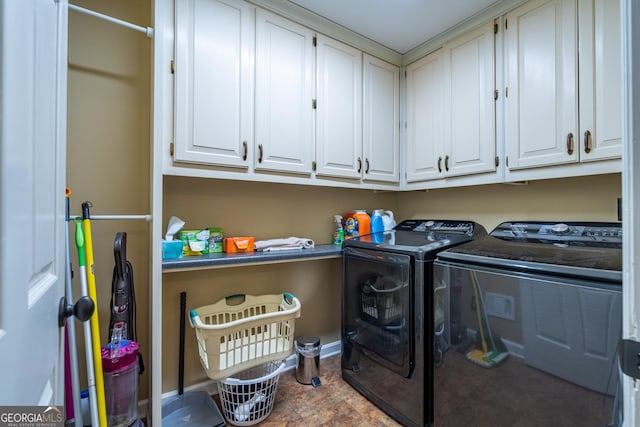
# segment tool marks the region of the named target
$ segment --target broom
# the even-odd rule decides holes
[[[484,308],[485,306],[482,293],[479,282],[478,282],[475,271],[471,271],[471,276],[475,286],[478,290],[480,300],[488,336],[489,336],[489,341],[491,345],[491,352],[484,356],[485,361],[489,361],[493,363],[492,367],[503,361],[509,354],[506,347],[497,335],[494,339],[489,323],[487,314]],[[495,344],[498,343],[500,348]]]
[[[476,313],[482,349],[475,349],[470,351],[466,354],[466,358],[473,363],[486,368],[491,368],[495,363],[488,357],[490,354],[484,334],[483,325],[483,320],[480,313],[482,309],[481,301],[478,295],[477,283],[473,272],[471,272],[473,289],[477,307],[476,308]]]

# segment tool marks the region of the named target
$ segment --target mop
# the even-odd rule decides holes
[[[89,265],[89,269],[87,273],[88,290],[90,298],[94,301],[96,308],[93,313],[90,320],[90,328],[94,363],[95,377],[95,384],[99,422],[99,426],[107,426],[106,402],[101,352],[97,297],[96,284],[95,280],[91,228],[89,210],[89,202],[83,202],[82,207],[83,217],[82,222],[86,243],[85,247],[86,253],[86,260]]]
[[[489,323],[488,316],[486,312],[482,291],[478,282],[475,271],[471,271],[472,279],[477,287],[482,309],[488,336],[489,336],[489,341],[491,345],[491,352],[487,355],[484,356],[485,360],[492,362],[494,366],[503,361],[509,354],[501,339],[493,336]],[[497,344],[499,344],[499,349]]]
[[[480,313],[481,307],[480,301],[478,296],[478,292],[475,280],[472,276],[474,294],[476,302],[476,313],[478,325],[478,331],[480,335],[480,340],[482,349],[474,349],[470,351],[466,354],[466,358],[473,363],[486,368],[489,368],[493,366],[492,362],[484,359],[489,353],[486,341],[484,335],[484,333],[481,315]]]
[[[95,379],[94,358],[92,348],[92,338],[90,322],[83,322],[84,331],[87,372],[87,378],[92,426],[100,426],[97,402],[97,395]],[[80,221],[76,220],[75,240],[78,251],[78,264],[80,276],[81,293],[84,297],[88,295],[88,291],[86,275],[85,248],[84,234],[82,229],[82,225]],[[97,310],[97,309],[94,310],[94,314]]]
[[[82,416],[80,410],[81,401],[80,396],[79,376],[77,354],[77,347],[75,323],[74,321],[66,323],[65,328],[66,340],[68,344],[66,346],[66,359],[68,370],[65,375],[70,374],[68,391],[70,391],[71,399],[67,396],[67,416],[68,420],[73,419],[76,427],[83,427]],[[71,264],[70,259],[69,222],[69,199],[71,192],[69,188],[66,188],[65,195],[66,206],[65,251],[65,276],[66,280],[65,295],[67,301],[73,301]]]
[[[494,337],[491,330],[486,312],[484,309],[484,303],[481,291],[475,272],[471,270],[471,275],[475,299],[477,304],[476,313],[481,344],[482,349],[475,349],[468,352],[466,356],[468,360],[480,366],[487,368],[491,368],[504,360],[508,355],[506,348],[498,337]],[[491,350],[489,350],[484,330],[486,325],[487,334],[491,345]],[[496,342],[500,340],[500,349],[497,349]]]

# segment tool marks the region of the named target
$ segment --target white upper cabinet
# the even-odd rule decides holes
[[[601,0],[533,0],[507,14],[506,21],[507,78],[506,85],[507,95],[505,104],[506,148],[509,170],[513,170],[616,158],[620,157],[622,128],[621,111],[621,70],[619,1]]]
[[[399,67],[365,54],[364,59],[364,87],[363,106],[364,110],[363,147],[364,165],[363,176],[364,180],[394,182],[399,182],[399,157],[400,153],[399,138]]]
[[[317,71],[316,152],[317,174],[321,175],[354,178],[360,178],[363,167],[362,140],[362,52],[356,49],[327,37],[318,34],[316,51]]]
[[[362,179],[366,181],[399,182],[399,68],[330,38],[318,34],[316,51],[317,65],[317,114],[316,146],[317,176],[323,176]]]
[[[446,176],[465,175],[496,171],[496,143],[495,86],[494,23],[490,22],[482,27],[463,36],[444,46],[445,62],[445,85],[448,96],[445,96],[445,132],[444,171]]]
[[[164,151],[165,173],[261,181],[369,188],[414,189],[619,172],[621,167],[622,111],[620,5],[618,0],[529,0],[497,19],[501,24],[498,33],[494,22],[474,22],[473,29],[429,47],[439,48],[405,67],[404,96],[400,97],[400,68],[352,46],[350,37],[334,39],[310,29],[307,20],[294,21],[245,0],[175,0],[173,131],[173,152]],[[403,121],[405,142],[399,144]]]
[[[489,23],[452,41],[439,50],[407,66],[407,148],[406,152],[407,182],[413,182],[496,171],[495,73],[494,24]]]
[[[176,162],[198,163],[247,168],[250,163],[249,147],[253,140],[253,111],[254,9],[245,2],[237,0],[184,0],[176,2],[175,65],[175,135],[174,158]]]
[[[256,71],[255,104],[256,108],[255,123],[255,169],[295,173],[312,174],[313,135],[314,61],[313,33],[310,29],[259,8],[256,12]]]
[[[579,61],[580,111],[579,115],[580,127],[580,160],[584,161],[617,158],[622,154],[622,105],[620,9],[620,2],[609,0],[580,0],[578,4],[579,20]]]
[[[578,161],[578,151],[575,146],[578,126],[577,48],[576,7],[575,0],[532,0],[506,15],[505,32],[507,56],[505,124],[506,122],[506,140],[507,166],[510,170],[537,166],[573,162]]]
[[[445,81],[443,51],[441,49],[411,64],[406,67],[406,149],[405,153],[406,175],[407,182],[422,181],[442,177],[442,156],[445,131],[444,115],[445,93]]]

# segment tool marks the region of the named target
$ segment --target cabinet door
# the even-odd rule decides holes
[[[311,173],[313,134],[313,111],[312,107],[314,78],[313,39],[313,31],[274,14],[258,9],[256,13],[256,88],[255,169],[300,173]]]
[[[450,95],[445,97],[446,101],[445,165],[445,176],[452,176],[494,171],[496,154],[494,80],[495,82],[494,63],[494,24],[490,22],[484,26],[463,36],[444,46],[446,91]]]
[[[391,182],[399,182],[399,67],[365,54],[364,59],[364,95],[363,100],[364,116],[363,143],[364,165],[364,179]]]
[[[187,0],[176,2],[175,110],[175,144],[174,157],[175,161],[242,167],[247,167],[248,145],[253,140],[253,66],[254,44],[254,12],[252,7],[240,0]]]
[[[360,178],[363,169],[362,146],[362,55],[361,51],[329,38],[318,35],[316,52],[317,64],[316,150],[317,174],[353,178]]]
[[[580,161],[620,158],[622,150],[622,97],[621,64],[620,2],[607,0],[583,0],[579,3],[580,73]]]
[[[507,166],[510,170],[548,165],[574,162],[578,161],[577,134],[577,70],[576,63],[577,53],[576,0],[533,0],[514,10],[506,16],[505,33],[507,64],[506,76],[507,80],[505,107],[505,126]]]
[[[439,178],[443,176],[443,160],[442,155],[445,130],[444,115],[444,100],[445,94],[443,54],[441,49],[407,66],[406,71],[407,114],[406,131],[406,182],[413,182]]]

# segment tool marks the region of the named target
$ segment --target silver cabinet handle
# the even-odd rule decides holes
[[[588,129],[584,134],[584,149],[585,153],[590,153],[592,149],[592,140],[591,133]]]
[[[574,137],[572,133],[570,132],[567,136],[567,142],[566,140],[567,149],[567,153],[568,155],[572,155],[574,150]]]

